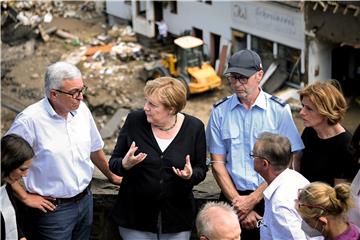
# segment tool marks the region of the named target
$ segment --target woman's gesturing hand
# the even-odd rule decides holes
[[[186,159],[186,162],[183,170],[177,169],[179,168],[172,167],[173,170],[175,174],[184,179],[190,179],[192,175],[193,172],[192,167],[190,161],[190,157],[191,156],[187,155],[185,161]]]
[[[135,143],[136,142],[132,142],[132,143],[129,150],[123,159],[122,162],[123,167],[127,170],[131,169],[132,167],[141,162],[146,158],[147,154],[143,153],[142,152],[135,156],[134,154],[138,148]]]

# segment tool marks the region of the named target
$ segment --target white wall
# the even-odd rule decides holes
[[[124,0],[118,0],[114,1],[106,1],[106,10],[108,14],[118,17],[123,18],[121,19],[131,20],[132,16],[132,14],[131,5],[126,4],[125,5]]]
[[[141,16],[137,16],[136,9],[136,0],[132,0],[132,16],[133,30],[138,33],[139,33],[148,37],[155,37],[155,32],[154,11],[154,6],[153,1],[147,0],[146,3],[146,18],[145,18]]]
[[[308,50],[308,78],[309,84],[315,82],[313,81],[322,80],[326,80],[331,78],[331,61],[332,57],[331,53],[333,46],[329,44],[323,43],[325,42],[320,42],[316,40],[311,40],[313,41],[309,41]]]
[[[209,39],[210,32],[221,35],[223,41],[230,41],[232,28],[276,42],[292,47],[303,50],[305,46],[303,14],[296,10],[266,2],[250,2],[236,1],[232,2],[226,1],[212,1],[212,6],[202,2],[194,1],[178,1],[178,10],[177,14],[171,14],[169,5],[164,10],[164,18],[168,25],[170,33],[179,34],[186,30],[190,30],[195,27],[203,30],[204,41],[209,45]]]

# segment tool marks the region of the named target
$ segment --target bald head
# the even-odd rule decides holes
[[[200,239],[223,240],[239,240],[241,231],[237,215],[231,206],[226,203],[222,202],[209,202],[203,206],[198,215],[196,221],[196,225]]]

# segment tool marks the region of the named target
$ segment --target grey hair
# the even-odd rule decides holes
[[[45,93],[47,97],[50,97],[50,91],[53,89],[58,89],[62,87],[65,80],[70,80],[77,79],[82,77],[80,70],[74,65],[66,62],[57,62],[48,66],[45,75]]]
[[[196,226],[199,238],[201,235],[211,238],[212,236],[214,226],[211,218],[211,214],[209,214],[209,209],[214,208],[218,208],[222,210],[229,215],[227,218],[231,217],[237,220],[239,218],[238,217],[235,211],[232,206],[225,202],[216,202],[210,201],[203,205],[203,206],[199,212],[196,219]]]
[[[261,143],[257,153],[268,160],[274,168],[275,170],[280,171],[286,169],[289,165],[292,155],[290,142],[288,138],[284,136],[278,134],[274,134],[269,132],[263,132],[256,140],[261,142]]]

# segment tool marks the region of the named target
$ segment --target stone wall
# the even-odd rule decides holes
[[[93,226],[91,238],[93,240],[122,240],[118,233],[117,226],[110,220],[109,216],[117,196],[119,187],[112,184],[108,182],[104,175],[97,169],[94,171],[94,175],[91,188],[92,190],[94,201],[94,213]],[[209,170],[206,178],[204,182],[195,187],[193,191],[198,209],[206,202],[210,200],[217,200],[220,191],[212,175],[211,170]],[[196,230],[194,230],[191,239],[197,239],[196,234]]]

